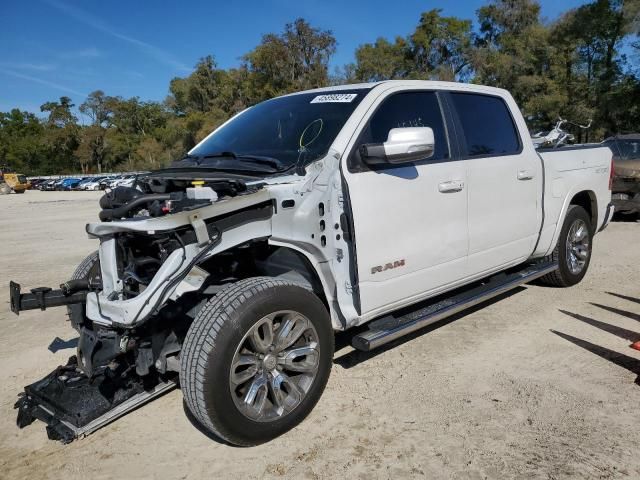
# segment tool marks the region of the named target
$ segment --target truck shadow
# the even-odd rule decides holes
[[[386,352],[398,346],[411,341],[421,336],[447,325],[468,315],[525,290],[526,287],[520,286],[468,309],[427,326],[417,331],[391,342],[372,351],[366,352],[353,349],[342,355],[334,359],[334,363],[346,369],[352,368],[368,360]],[[344,348],[351,347],[351,342],[353,337],[367,330],[368,326],[364,325],[344,332],[337,333],[335,339],[335,351],[337,352]]]

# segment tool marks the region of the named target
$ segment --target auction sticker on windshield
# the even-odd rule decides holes
[[[357,93],[352,94],[333,94],[319,95],[313,98],[310,103],[350,103],[357,97]]]

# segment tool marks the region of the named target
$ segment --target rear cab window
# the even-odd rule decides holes
[[[625,139],[623,140],[619,140],[618,143],[621,158],[625,160],[635,160],[640,159],[640,139],[630,140]]]
[[[456,112],[464,133],[461,139],[463,155],[468,158],[488,156],[514,155],[520,153],[522,148],[519,134],[510,111],[503,99],[495,96],[481,94],[450,92],[449,96]]]

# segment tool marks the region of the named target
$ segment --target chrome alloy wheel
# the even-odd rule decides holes
[[[581,273],[588,259],[590,252],[590,241],[588,227],[586,223],[581,219],[576,219],[572,224],[567,235],[566,246],[566,256],[569,270],[572,274],[577,275]]]
[[[298,312],[286,310],[273,313],[264,317],[254,324],[245,335],[237,348],[231,364],[229,379],[229,385],[234,402],[239,411],[248,418],[255,421],[266,422],[280,419],[295,409],[302,401],[314,382],[318,370],[320,355],[320,347],[316,330],[312,323],[304,316]]]

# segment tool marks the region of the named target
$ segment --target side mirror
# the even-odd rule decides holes
[[[381,144],[365,144],[361,145],[359,150],[361,158],[365,163],[370,165],[387,164],[401,164],[426,159],[433,155],[435,147],[434,135],[433,130],[429,127],[407,127],[403,128],[395,128],[390,130],[388,136],[387,141]]]

